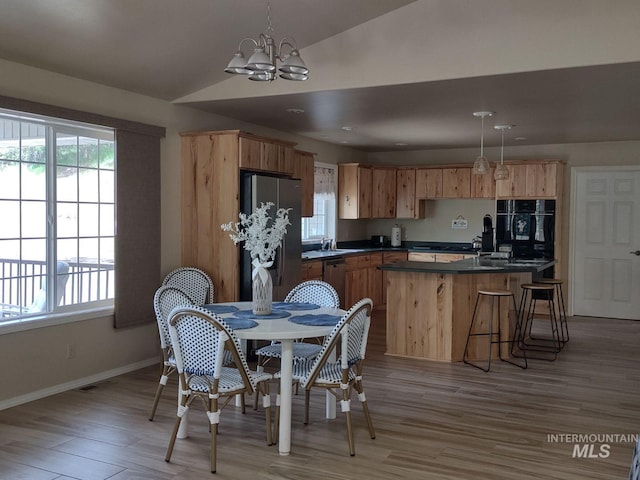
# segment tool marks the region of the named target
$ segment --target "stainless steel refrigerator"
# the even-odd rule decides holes
[[[247,214],[252,213],[261,203],[272,202],[276,205],[269,210],[274,217],[278,208],[290,208],[289,215],[290,224],[287,228],[287,232],[283,239],[282,246],[278,248],[273,265],[269,270],[273,283],[273,301],[281,301],[294,286],[300,283],[301,275],[301,198],[300,181],[244,172],[241,178],[241,211]],[[249,252],[243,249],[241,257],[240,274],[240,300],[251,300],[252,294],[252,284],[251,279],[252,267]]]

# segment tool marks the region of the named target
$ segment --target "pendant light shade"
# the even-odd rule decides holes
[[[509,177],[509,172],[508,168],[504,164],[504,131],[510,129],[515,125],[501,124],[499,125],[495,125],[494,128],[501,131],[501,135],[502,139],[501,144],[501,159],[500,164],[497,165],[494,174],[494,180],[507,180]]]
[[[479,155],[474,162],[472,172],[474,174],[485,174],[490,172],[490,166],[488,161],[484,155],[483,146],[484,122],[484,118],[491,115],[495,112],[484,111],[479,112],[474,112],[473,115],[481,118],[482,122],[481,131],[481,150]]]

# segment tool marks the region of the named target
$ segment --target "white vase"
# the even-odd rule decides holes
[[[267,271],[267,275],[254,275],[252,284],[252,290],[253,312],[256,315],[268,315],[272,313],[272,292],[273,288],[271,275]]]

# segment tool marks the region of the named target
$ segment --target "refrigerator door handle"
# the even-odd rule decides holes
[[[286,249],[286,241],[283,236],[281,247],[280,245],[280,253],[277,264],[276,273],[276,285],[281,287],[282,283],[283,272],[285,267],[285,255],[284,253]]]

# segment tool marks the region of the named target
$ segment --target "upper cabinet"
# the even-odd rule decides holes
[[[291,176],[293,172],[295,153],[292,143],[239,134],[238,136],[239,160],[240,169],[271,172]]]
[[[531,161],[514,164],[506,164],[509,171],[509,178],[506,180],[500,180],[496,182],[496,198],[530,198],[543,199],[547,198],[552,199],[558,197],[562,179],[562,164],[557,161]]]
[[[471,198],[471,168],[465,167],[461,168],[443,168],[442,173],[442,198]]]
[[[396,218],[396,168],[382,167],[372,167],[372,185],[371,214],[372,218]]]
[[[302,198],[301,205],[301,213],[302,217],[312,217],[314,205],[314,153],[296,150],[294,152],[292,171],[292,177],[301,180],[301,194]]]
[[[558,197],[561,190],[563,164],[556,160],[535,160],[523,162],[506,162],[510,175],[508,180],[494,180],[494,167],[485,175],[473,175],[471,166],[463,165],[409,167],[411,166],[388,167],[357,164],[339,164],[339,218],[344,219],[373,218],[424,218],[424,201],[433,199],[520,198],[530,198],[553,199]]]
[[[494,174],[495,168],[491,167],[488,174],[479,175],[471,173],[471,192],[470,196],[473,198],[489,198],[491,199],[495,198],[496,192],[496,182],[494,178]]]
[[[417,174],[416,169],[405,168],[396,170],[396,218],[407,218],[411,219],[424,218],[425,212],[424,203],[419,200],[416,193],[417,182],[416,181]]]
[[[442,198],[443,172],[443,168],[416,168],[416,185],[415,190],[417,199],[427,199]]]
[[[354,163],[338,165],[338,207],[340,219],[354,219],[371,218],[372,180],[372,174],[371,167]]]

